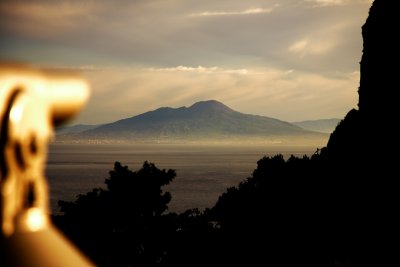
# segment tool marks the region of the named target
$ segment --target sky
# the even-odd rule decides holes
[[[235,110],[245,113],[267,116],[287,121],[297,121],[328,118],[343,118],[350,109],[358,107],[359,65],[362,53],[362,41],[361,28],[367,17],[372,0],[163,0],[0,0],[0,60],[25,62],[39,67],[77,70],[88,80],[91,87],[91,97],[84,109],[70,123],[97,124],[110,122],[129,117],[161,107],[174,107],[189,106],[198,101],[213,99],[220,101]]]

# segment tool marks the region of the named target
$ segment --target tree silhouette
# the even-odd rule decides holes
[[[209,212],[210,220],[214,220],[221,226],[221,230],[225,239],[225,260],[231,263],[237,263],[255,265],[259,264],[275,266],[307,265],[316,266],[333,266],[335,255],[331,250],[333,239],[329,240],[327,228],[330,223],[327,216],[332,211],[329,206],[331,192],[327,185],[329,181],[320,176],[321,157],[318,153],[311,157],[305,156],[299,158],[292,156],[286,161],[281,154],[271,157],[265,157],[259,160],[252,176],[235,187],[229,188],[225,193],[221,195],[216,204]],[[229,254],[235,254],[235,258],[230,257]]]
[[[175,170],[160,170],[152,163],[146,161],[139,171],[130,171],[127,166],[122,166],[120,162],[115,162],[113,170],[109,172],[110,176],[105,182],[107,186],[107,190],[99,189],[94,189],[86,194],[79,195],[75,202],[59,201],[60,210],[64,215],[54,217],[55,222],[98,264],[104,266],[125,266],[130,264],[145,265],[150,262],[157,262],[163,255],[162,234],[167,233],[165,229],[170,224],[162,225],[162,214],[167,210],[171,195],[167,192],[163,192],[161,187],[172,181],[176,175]]]
[[[114,170],[110,171],[110,178],[105,181],[107,186],[115,213],[115,216],[121,216],[121,214],[125,214],[131,218],[143,220],[150,220],[155,217],[159,217],[163,212],[167,210],[167,204],[171,201],[171,196],[169,192],[163,193],[161,187],[171,182],[176,175],[175,170],[161,170],[155,167],[155,164],[145,161],[141,170],[134,172],[130,171],[127,166],[123,166],[118,162],[115,163]],[[125,220],[128,218],[122,218]]]

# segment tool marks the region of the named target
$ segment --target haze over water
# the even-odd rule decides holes
[[[291,147],[287,146],[250,145],[246,146],[236,145],[217,145],[213,146],[195,145],[138,144],[134,145],[112,145],[52,144],[50,148],[46,172],[50,188],[51,209],[54,214],[58,212],[57,200],[75,200],[77,194],[83,194],[90,191],[94,188],[105,188],[104,180],[109,177],[108,172],[113,169],[114,162],[118,161],[127,166],[133,171],[138,171],[146,160],[155,164],[159,169],[176,169],[177,176],[171,183],[161,189],[171,192],[172,199],[169,205],[169,212],[182,212],[187,209],[196,208],[202,209],[212,207],[223,192],[229,187],[236,185],[250,176],[257,165],[257,161],[264,156],[271,156],[281,153],[286,158],[292,154],[296,156],[312,155],[318,147],[302,146]]]

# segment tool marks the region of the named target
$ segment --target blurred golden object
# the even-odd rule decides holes
[[[36,69],[28,66],[11,64],[0,64],[0,160],[1,178],[0,182],[1,226],[1,264],[12,266],[94,266],[72,246],[50,223],[48,193],[47,184],[44,174],[48,144],[53,136],[54,126],[68,119],[78,112],[85,104],[89,96],[89,87],[85,80],[75,74],[63,72]]]

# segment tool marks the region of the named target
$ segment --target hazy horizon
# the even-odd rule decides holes
[[[315,151],[315,147],[303,146],[299,147],[279,146],[246,146],[238,144],[234,146],[218,145],[211,146],[135,144],[127,145],[116,144],[110,145],[67,145],[51,144],[49,151],[49,155],[46,169],[46,173],[50,183],[51,197],[50,203],[52,212],[58,215],[59,211],[57,204],[58,200],[74,200],[76,195],[85,193],[94,188],[105,188],[104,180],[115,161],[119,161],[122,165],[126,165],[132,170],[138,170],[145,160],[151,162],[161,169],[174,169],[178,172],[176,179],[163,189],[171,192],[173,197],[170,205],[170,212],[182,212],[190,208],[209,208],[213,206],[219,197],[228,187],[236,185],[250,176],[257,164],[256,162],[264,156],[272,156],[279,153],[288,159],[292,154],[301,157],[306,154],[310,157]]]

